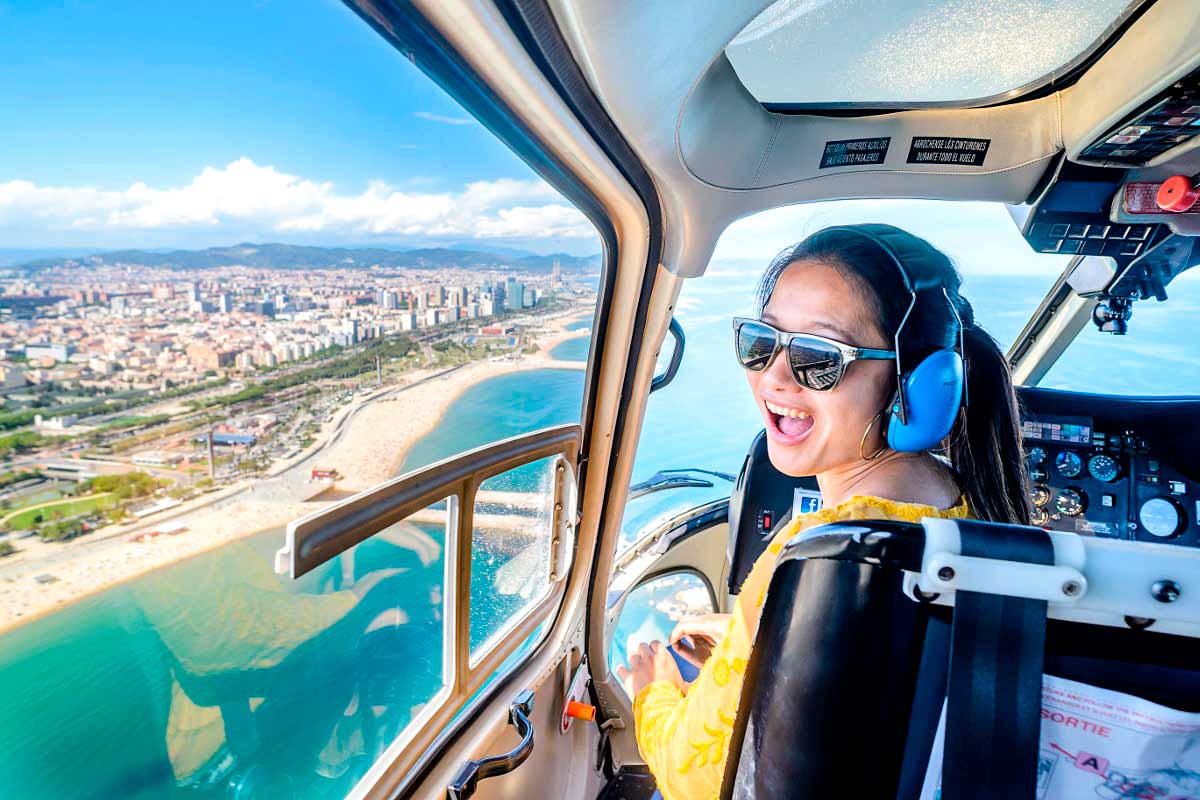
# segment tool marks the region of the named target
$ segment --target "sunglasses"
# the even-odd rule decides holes
[[[788,364],[795,381],[802,386],[817,391],[831,391],[839,385],[845,374],[848,364],[856,360],[896,360],[895,350],[860,348],[816,335],[781,331],[760,320],[738,317],[733,320],[736,353],[739,363],[747,370],[761,372],[767,369],[781,350],[786,350]]]

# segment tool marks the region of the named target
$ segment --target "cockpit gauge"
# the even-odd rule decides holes
[[[1035,467],[1032,467],[1029,472],[1029,476],[1030,480],[1036,483],[1043,483],[1049,480],[1049,476],[1045,469],[1039,466]]]
[[[1178,506],[1172,501],[1163,497],[1155,497],[1147,500],[1139,507],[1138,518],[1141,525],[1150,535],[1160,538],[1169,538],[1178,534],[1183,526],[1183,515]]]
[[[1063,450],[1057,456],[1055,460],[1055,466],[1057,470],[1063,477],[1070,478],[1076,477],[1081,473],[1083,465],[1080,456],[1073,451],[1069,450]]]
[[[1083,513],[1086,502],[1086,497],[1081,490],[1067,488],[1059,491],[1055,499],[1055,507],[1062,514],[1068,516],[1077,516]]]
[[[1031,520],[1032,524],[1036,526],[1042,526],[1049,522],[1049,515],[1046,509],[1041,506],[1035,506],[1032,511]]]
[[[1034,506],[1040,508],[1046,505],[1050,498],[1050,493],[1047,487],[1039,484],[1035,484],[1030,491],[1030,496]]]
[[[1088,470],[1093,477],[1103,482],[1111,482],[1117,479],[1120,473],[1120,469],[1116,460],[1109,456],[1104,454],[1096,454],[1091,457],[1088,462]]]
[[[1047,455],[1045,450],[1039,446],[1033,446],[1028,449],[1026,453],[1026,462],[1030,469],[1032,469],[1045,462]]]

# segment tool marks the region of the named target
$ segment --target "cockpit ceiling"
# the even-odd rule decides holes
[[[881,12],[880,0],[777,0],[756,16],[724,49],[741,82],[757,100],[770,108],[911,107],[934,104],[964,106],[1001,102],[1031,92],[1062,78],[1100,47],[1143,0],[894,0]]]
[[[718,237],[731,221],[761,210],[797,203],[852,198],[919,198],[1024,203],[1042,188],[1064,156],[1105,167],[1082,154],[1171,85],[1200,67],[1200,4],[1192,0],[1160,0],[1143,4],[1102,0],[1019,0],[996,5],[1049,15],[1042,22],[1057,24],[1051,11],[1086,7],[1092,14],[1080,31],[1063,32],[1071,47],[1055,46],[1052,62],[1081,56],[1117,24],[1121,31],[1062,89],[1040,91],[992,106],[910,108],[881,113],[775,113],[762,104],[733,67],[737,37],[773,5],[767,0],[722,0],[704,5],[607,0],[549,0],[565,37],[603,105],[657,181],[667,223],[663,264],[684,277],[702,273]],[[815,65],[862,33],[858,18],[845,20],[840,35],[806,42],[803,57]],[[988,0],[872,0],[871,6],[974,8],[990,7]],[[792,10],[848,8],[858,0],[797,0]],[[1200,145],[1191,138],[1154,157],[1153,166],[1170,161]],[[790,75],[788,84],[802,88],[807,82]],[[945,53],[928,54],[934,65]]]

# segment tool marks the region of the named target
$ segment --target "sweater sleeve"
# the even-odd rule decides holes
[[[634,703],[636,732],[640,752],[654,775],[664,800],[704,800],[717,797],[720,791],[728,745],[738,705],[750,644],[739,615],[733,614],[724,638],[716,647],[685,695],[670,682],[654,681],[640,692]]]
[[[655,777],[664,800],[707,800],[719,796],[728,749],[755,630],[776,557],[790,534],[780,536],[756,562],[737,599],[724,638],[715,648],[686,694],[667,681],[656,681],[643,688],[634,702],[635,728],[640,752]]]

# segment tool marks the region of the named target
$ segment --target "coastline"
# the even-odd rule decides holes
[[[474,362],[440,372],[424,369],[409,373],[403,383],[382,388],[341,410],[326,426],[318,443],[270,472],[270,476],[198,501],[196,506],[170,515],[169,520],[186,525],[186,531],[175,536],[160,535],[139,543],[130,540],[141,531],[153,530],[167,520],[168,516],[125,530],[112,525],[69,544],[36,544],[53,559],[28,558],[8,564],[0,562],[0,634],[147,573],[212,550],[239,539],[272,530],[395,476],[412,446],[435,429],[450,405],[468,390],[489,379],[519,371],[585,368],[584,362],[562,361],[548,357],[551,350],[563,341],[588,335],[589,331],[568,331],[565,327],[583,315],[578,311],[548,320],[533,338],[538,346],[536,353]],[[335,491],[314,492],[304,474],[313,466],[335,469],[345,477],[337,482]],[[45,573],[53,574],[55,582],[40,584],[35,578]]]

